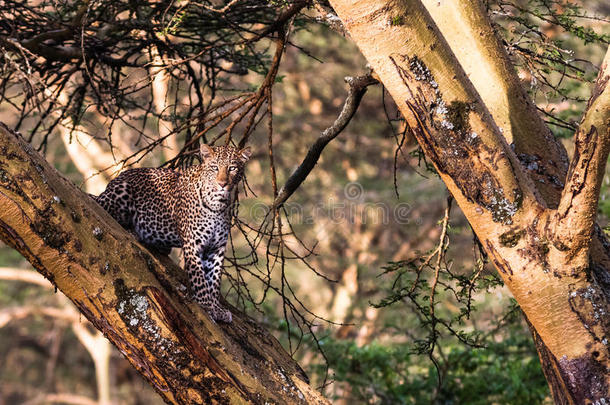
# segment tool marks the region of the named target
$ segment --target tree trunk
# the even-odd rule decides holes
[[[273,337],[250,319],[234,310],[234,322],[228,325],[219,325],[213,322],[197,304],[185,299],[186,282],[183,272],[169,260],[154,257],[92,200],[59,174],[17,134],[0,123],[0,239],[17,250],[41,273],[74,302],[79,311],[115,345],[169,404],[216,403],[326,403],[325,399],[308,385],[306,375]]]
[[[608,54],[586,114],[576,136],[576,153],[563,188],[555,191],[526,170],[492,118],[491,110],[501,126],[511,129],[511,142],[524,141],[524,134],[534,132],[537,124],[525,125],[513,119],[514,99],[524,96],[506,65],[507,60],[489,61],[495,54],[479,47],[471,49],[475,56],[487,61],[487,70],[502,78],[500,91],[488,91],[482,99],[423,4],[416,0],[400,0],[390,3],[380,0],[330,1],[350,34],[398,105],[427,157],[434,165],[466,216],[491,259],[521,307],[535,332],[545,373],[557,403],[586,403],[610,399],[610,355],[608,349],[610,296],[607,260],[596,260],[596,254],[606,255],[593,240],[598,195],[610,144],[608,131],[610,92],[606,87],[610,73],[607,69]],[[528,144],[521,144],[524,152],[555,156],[555,166],[548,171],[561,181],[562,152],[546,129]],[[520,114],[532,116],[535,112],[522,107]],[[470,47],[455,51],[466,58]],[[476,78],[480,89],[485,83]]]
[[[516,72],[504,47],[495,33],[485,9],[480,1],[460,2],[440,2],[433,0],[422,0],[425,6],[494,119],[504,137],[514,150],[549,208],[556,208],[559,203],[568,170],[568,159],[563,147],[559,141],[554,138],[518,79]],[[597,227],[591,247],[591,270],[595,278],[601,282],[607,294],[610,289],[610,281],[606,269],[610,268],[610,253],[605,235]],[[533,328],[532,333],[543,365],[548,364],[545,360],[552,357]],[[549,381],[560,381],[557,367],[544,367],[543,371]],[[552,391],[558,403],[562,401]],[[550,384],[552,390],[554,385]]]

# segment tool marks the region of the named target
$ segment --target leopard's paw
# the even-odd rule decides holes
[[[231,323],[232,321],[232,315],[230,311],[219,306],[215,306],[213,307],[208,309],[208,313],[212,318],[213,319],[218,322]]]

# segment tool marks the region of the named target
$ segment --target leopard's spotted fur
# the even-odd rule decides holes
[[[102,194],[93,198],[125,228],[134,231],[140,242],[166,255],[174,247],[183,247],[185,265],[196,301],[200,303],[215,321],[232,322],[231,312],[219,305],[219,292],[221,271],[230,228],[231,214],[231,191],[242,177],[244,165],[250,156],[250,148],[239,150],[231,146],[210,147],[204,144],[201,149],[202,163],[180,171],[170,169],[142,168],[127,170],[110,182]]]

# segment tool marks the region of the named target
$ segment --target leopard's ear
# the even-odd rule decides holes
[[[248,161],[251,156],[252,152],[250,146],[247,146],[239,151],[239,155],[241,159],[244,163]]]
[[[203,162],[205,162],[213,157],[214,157],[214,151],[212,147],[206,144],[202,144],[200,148],[200,155],[202,159]]]

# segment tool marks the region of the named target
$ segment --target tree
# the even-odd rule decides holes
[[[544,370],[557,403],[601,402],[610,395],[610,354],[608,350],[610,295],[608,285],[608,251],[600,248],[605,240],[596,229],[595,220],[600,189],[610,145],[610,93],[608,89],[610,52],[606,55],[585,114],[575,135],[576,151],[566,176],[561,149],[545,130],[535,131],[539,119],[519,89],[511,71],[504,66],[507,59],[491,32],[476,1],[454,7],[460,10],[455,22],[439,15],[442,26],[464,27],[489,41],[470,40],[484,45],[473,49],[481,50],[480,57],[465,67],[461,65],[424,5],[418,1],[385,2],[379,1],[346,2],[332,0],[331,4],[397,104],[427,157],[431,161],[470,222],[480,242],[514,295],[533,329]],[[556,178],[563,187],[557,204],[555,199],[561,187],[540,186],[538,174],[531,175],[516,154],[540,155],[546,178]],[[500,81],[500,94],[485,92],[483,86]],[[509,128],[513,150],[499,128]],[[467,77],[479,75],[479,92]],[[525,108],[510,110],[517,98]],[[454,51],[464,59],[471,49]],[[503,101],[498,95],[505,96],[509,104],[498,107]]]
[[[325,146],[347,126],[368,86],[379,78],[397,102],[412,132],[468,218],[484,248],[517,299],[530,323],[555,400],[560,403],[595,401],[608,396],[607,312],[608,308],[608,260],[605,239],[593,222],[607,152],[607,72],[604,68],[577,137],[577,153],[569,173],[565,150],[555,141],[518,82],[512,66],[483,9],[477,2],[439,5],[437,1],[355,2],[330,2],[374,69],[374,74],[349,79],[350,90],[340,117],[314,143],[298,168],[280,189],[274,157],[273,89],[284,52],[291,47],[290,33],[312,19],[301,11],[311,3],[300,1],[277,4],[234,0],[220,7],[210,2],[199,3],[79,2],[27,7],[17,1],[1,4],[0,44],[3,48],[2,96],[19,114],[14,129],[28,129],[28,142],[45,152],[58,125],[63,125],[62,140],[69,145],[74,134],[104,143],[121,166],[136,163],[165,142],[183,145],[177,157],[164,163],[175,167],[192,163],[199,141],[244,144],[254,141],[257,125],[267,117],[266,140],[274,201],[254,244],[267,244],[265,260],[281,267],[280,288],[269,282],[273,268],[267,263],[267,274],[250,273],[261,280],[264,292],[275,290],[281,297],[289,337],[292,322],[312,333],[313,322],[299,312],[307,312],[301,301],[287,299],[294,294],[283,269],[289,255],[305,261],[284,239],[293,230],[282,206],[313,169]],[[0,162],[0,235],[73,300],[81,312],[112,340],[167,401],[178,403],[193,401],[324,401],[305,383],[306,377],[271,336],[239,315],[232,327],[212,325],[198,307],[186,303],[174,265],[151,256],[82,193],[60,178],[18,135],[3,126],[0,143],[3,153]],[[86,135],[82,123],[94,121],[110,129],[105,136]],[[250,71],[263,75],[253,90],[236,78]],[[152,116],[161,128],[159,136],[151,136],[145,129]],[[240,271],[250,271],[246,262],[233,258],[228,262]],[[238,274],[231,284],[245,296],[243,278]],[[339,21],[317,4],[329,21],[340,29]],[[131,135],[120,134],[117,122],[130,129]],[[137,148],[124,147],[129,136]],[[445,249],[443,232],[439,250]],[[159,91],[169,93],[161,101]]]

